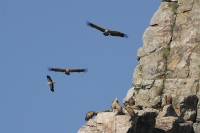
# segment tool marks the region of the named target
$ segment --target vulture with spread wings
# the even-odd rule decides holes
[[[93,28],[97,28],[96,29],[101,31],[101,33],[102,31],[105,36],[109,36],[108,35],[121,37],[128,38],[128,36],[127,35],[123,33],[118,31],[114,31],[107,29],[101,27],[89,22],[90,21],[87,21],[87,25]]]
[[[57,82],[52,81],[51,77],[48,75],[47,76],[47,80],[48,80],[47,84],[49,84],[50,88],[51,91],[54,92],[54,84]]]
[[[71,72],[80,72],[78,73],[83,72],[87,72],[87,69],[70,69],[56,68],[48,68],[50,72],[51,71],[59,72],[63,72],[67,75],[70,75]]]

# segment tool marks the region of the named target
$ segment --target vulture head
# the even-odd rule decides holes
[[[110,35],[109,34],[109,32],[106,28],[103,34],[106,36]]]
[[[66,69],[65,72],[66,75],[70,75],[70,70],[68,69]]]

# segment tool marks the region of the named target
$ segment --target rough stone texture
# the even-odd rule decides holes
[[[196,122],[198,122],[199,124],[200,120],[200,99],[199,100],[197,106],[197,111]],[[200,98],[200,92],[200,90],[197,94],[197,97]]]
[[[196,95],[190,95],[185,97],[181,100],[183,101],[180,101],[180,113],[182,117],[183,117],[185,121],[194,121],[192,122],[196,121],[196,117],[197,113],[196,115],[197,109],[197,105],[198,99]]]
[[[157,118],[156,120],[156,124],[155,128],[161,129],[165,131],[167,133],[178,133],[179,124],[178,123],[178,117],[168,116],[169,117],[165,117]]]
[[[131,121],[129,121],[131,117],[126,115],[116,115],[116,112],[100,112],[102,113],[98,113],[96,117],[94,119],[90,119],[86,124],[86,125],[81,128],[78,132],[79,133],[101,133],[99,132],[108,133],[126,133],[129,129],[132,126]]]
[[[175,132],[174,126],[177,126],[176,132],[193,132],[193,128],[191,124],[186,121],[188,121],[196,122],[200,122],[200,104],[199,100],[200,96],[199,88],[200,84],[199,80],[200,76],[200,0],[163,0],[159,8],[153,16],[150,22],[150,26],[145,31],[143,35],[143,46],[138,51],[139,63],[135,69],[133,74],[132,83],[135,88],[135,92],[133,96],[137,104],[143,106],[143,108],[152,108],[156,109],[160,112],[157,120],[162,123],[162,120],[173,127],[168,129],[171,132]],[[172,97],[172,105],[166,106],[165,94]],[[164,117],[174,116],[169,118],[169,120]],[[185,123],[178,124],[178,122],[183,122]],[[163,130],[167,131],[163,128],[159,129]],[[174,112],[171,114],[168,112]]]
[[[152,111],[148,111],[138,110],[138,116],[133,118],[127,115],[116,115],[116,112],[104,112],[98,113],[96,117],[94,119],[90,119],[86,124],[86,125],[80,128],[78,132],[79,133],[151,133],[154,128],[155,124],[155,118],[157,115],[157,113]]]
[[[193,127],[192,124],[194,124],[190,121],[187,122],[183,123],[181,123],[179,124],[178,133],[194,133]]]
[[[146,29],[143,36],[143,45],[138,51],[138,56],[140,59],[138,66],[135,69],[133,76],[132,83],[135,88],[136,92],[134,96],[136,104],[143,105],[143,107],[153,108],[157,109],[162,108],[165,104],[164,94],[172,96],[172,102],[174,107],[178,114],[180,114],[180,107],[181,99],[186,96],[191,95],[196,95],[199,90],[200,64],[200,1],[196,0],[178,0],[178,2],[164,1],[161,4],[159,8],[151,19],[150,24],[151,26]],[[198,113],[200,107],[198,102]],[[200,118],[198,114],[198,119]]]
[[[161,132],[166,133],[194,133],[193,124],[192,126],[193,122],[189,121],[188,121],[184,123],[179,123],[178,117],[168,116],[166,117],[161,117],[156,119],[156,123],[155,127],[156,129],[160,129],[160,131],[158,131],[154,129],[156,131],[152,133],[163,133]]]
[[[136,100],[141,101],[139,102],[149,107],[153,107],[151,101],[158,102],[152,99],[158,99],[159,94],[162,98],[162,102],[164,99],[163,94],[171,95],[173,98],[173,104],[176,108],[180,108],[181,99],[186,96],[191,95],[196,95],[199,90],[200,64],[200,23],[200,1],[196,0],[178,0],[178,6],[177,11],[173,9],[177,3],[171,2],[162,2],[157,12],[156,12],[151,20],[150,25],[145,32],[143,36],[143,41],[144,45],[138,51],[138,55],[140,58],[139,65],[135,69],[133,76],[133,85],[136,86],[140,83],[140,90],[138,90],[138,94],[134,96]],[[163,93],[156,94],[155,92],[152,98],[150,92],[154,90],[154,86],[157,86],[156,90],[161,89]],[[161,81],[163,78],[163,84],[155,85],[157,81]],[[149,85],[148,88],[145,88],[147,81]],[[195,105],[192,109],[196,109]]]
[[[135,127],[134,133],[152,133],[153,129],[154,129],[155,123],[156,122],[155,118],[157,115],[157,113],[155,112],[145,112],[141,115],[139,115],[138,120]]]
[[[200,133],[200,123],[194,123],[193,125],[194,133]]]
[[[178,116],[175,111],[172,105],[168,105],[164,106],[164,107],[162,112],[159,112],[158,116],[157,117],[157,118],[171,116],[178,117]]]

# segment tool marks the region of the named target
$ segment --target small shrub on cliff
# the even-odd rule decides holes
[[[167,43],[167,51],[170,51],[170,41],[168,45]]]
[[[172,8],[172,12],[175,14],[176,14],[178,6],[178,3],[176,2],[172,2],[171,4]]]
[[[199,79],[200,77],[200,65],[198,65],[199,73]]]
[[[163,60],[165,60],[166,62],[167,58],[167,53],[165,51],[162,56]]]
[[[175,24],[174,22],[171,26],[170,32],[172,35],[175,25]]]
[[[158,95],[162,95],[163,94],[163,90],[165,86],[164,87],[164,83],[162,83],[162,85],[157,89],[157,93]]]
[[[167,58],[169,54],[170,50],[170,46],[168,45],[167,44],[167,48],[165,48],[162,54],[162,57],[164,61],[167,61]]]

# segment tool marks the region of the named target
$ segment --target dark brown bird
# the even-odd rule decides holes
[[[85,120],[87,121],[93,117],[94,116],[98,114],[98,112],[90,111],[86,114]]]
[[[132,97],[128,100],[128,104],[127,107],[129,107],[133,109],[140,110],[142,110],[142,106],[140,105],[135,105],[135,101],[133,97]]]
[[[116,109],[116,104],[120,104],[118,102],[118,97],[116,97],[115,100],[112,101],[111,105],[111,109],[113,112],[113,109]]]
[[[107,36],[108,36],[108,35],[121,37],[128,38],[128,36],[127,35],[123,33],[118,31],[114,31],[107,29],[101,27],[89,22],[90,21],[87,21],[87,25],[100,31],[103,32],[104,35]]]
[[[134,117],[135,116],[135,112],[134,112],[133,108],[129,107],[125,107],[125,108],[128,113],[128,115],[131,115],[129,116]]]
[[[135,105],[135,101],[133,97],[131,97],[128,102],[128,105],[131,106]]]
[[[112,110],[117,109],[117,113],[118,112],[117,114],[124,114],[123,113],[121,105],[118,103],[118,98],[116,96],[115,100],[112,101],[111,106],[111,110],[114,111]]]
[[[48,68],[49,71],[62,72],[64,72],[66,75],[70,75],[71,72],[80,72],[78,73],[83,72],[87,72],[87,69],[70,69],[56,68]]]
[[[57,82],[52,81],[51,77],[48,75],[47,76],[47,80],[48,80],[47,84],[49,84],[50,88],[51,91],[54,92],[54,84]]]

